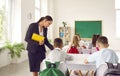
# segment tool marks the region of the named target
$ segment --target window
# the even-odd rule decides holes
[[[38,21],[40,17],[40,12],[41,14],[40,9],[40,0],[35,0],[35,21]]]
[[[10,0],[0,0],[0,43],[4,43],[5,41],[10,39],[10,35],[9,28],[11,26],[7,26],[10,25]]]
[[[41,16],[44,16],[48,14],[48,1],[46,0],[41,0]]]
[[[47,15],[48,15],[48,0],[35,0],[35,21],[37,21],[41,18],[39,17],[43,17]],[[52,39],[52,26],[51,26],[47,29],[50,29],[48,31],[48,35],[49,39]]]
[[[35,0],[35,21],[38,21],[40,17],[44,16],[48,14],[48,4],[47,0]]]
[[[115,4],[116,14],[116,34],[117,38],[120,38],[120,29],[119,31],[120,25],[120,0],[115,0]]]

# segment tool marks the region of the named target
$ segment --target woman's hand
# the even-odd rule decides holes
[[[39,40],[39,45],[43,45],[44,44],[44,40],[40,41]]]

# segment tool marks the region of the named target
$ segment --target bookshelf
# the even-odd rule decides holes
[[[70,43],[71,37],[71,28],[69,27],[59,27],[59,36],[63,41],[64,45],[68,45],[69,41]]]

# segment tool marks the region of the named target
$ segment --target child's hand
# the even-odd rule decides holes
[[[84,61],[85,64],[88,64],[88,60],[86,58]]]

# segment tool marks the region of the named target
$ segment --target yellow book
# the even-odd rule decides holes
[[[33,32],[32,39],[32,40],[39,41],[37,42],[44,40],[45,37],[41,35],[34,33]]]

